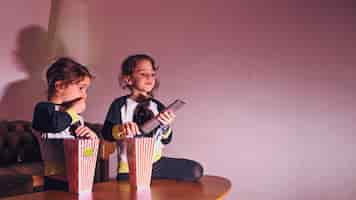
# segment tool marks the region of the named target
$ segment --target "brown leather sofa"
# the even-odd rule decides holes
[[[19,121],[0,121],[0,197],[8,196],[43,190],[44,180],[43,173],[44,175],[44,168],[41,156],[40,148],[31,126],[31,122],[17,120]],[[97,164],[95,172],[94,182],[102,182],[109,179],[109,160],[110,154],[114,152],[115,148],[114,144],[101,140],[100,145]],[[102,126],[101,124],[97,124],[87,123],[86,125],[96,132],[100,138],[102,138],[100,133]]]

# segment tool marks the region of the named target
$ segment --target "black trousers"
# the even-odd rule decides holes
[[[164,157],[160,157],[162,158],[154,163],[153,162],[152,171],[152,179],[169,179],[187,181],[197,181],[203,174],[203,167],[197,162],[192,160]],[[127,173],[117,174],[117,179],[120,180],[127,180],[129,176],[128,175]]]

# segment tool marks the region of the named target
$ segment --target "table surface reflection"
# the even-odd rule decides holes
[[[159,179],[161,180],[152,180],[150,189],[146,190],[140,190],[132,189],[127,181],[113,181],[98,183],[94,185],[93,192],[79,195],[67,192],[53,190],[22,195],[15,196],[6,198],[2,198],[2,200],[28,200],[32,199],[41,200],[111,200],[113,199],[118,200],[122,199],[127,200],[168,200],[166,199],[175,200],[196,200],[223,199],[231,189],[231,182],[227,179],[222,177],[205,175],[197,182],[192,182],[169,180]]]

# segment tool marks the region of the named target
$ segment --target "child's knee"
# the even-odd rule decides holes
[[[186,160],[187,164],[188,164],[186,174],[183,179],[187,181],[198,181],[203,175],[203,168],[201,164],[195,161],[191,160]]]
[[[197,162],[194,161],[195,163],[193,167],[193,177],[192,177],[194,181],[198,180],[199,179],[203,176],[203,168],[201,164]]]

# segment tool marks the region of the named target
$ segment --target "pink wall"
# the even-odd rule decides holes
[[[1,46],[0,51],[0,72],[1,76],[0,83],[0,119],[30,119],[32,114],[33,104],[45,96],[45,89],[41,77],[41,73],[45,65],[45,54],[47,50],[47,29],[50,6],[50,1],[46,0],[30,1],[19,0],[6,2],[1,6],[0,19],[1,28],[0,35]]]
[[[188,105],[180,112],[174,125],[175,135],[173,143],[166,148],[166,155],[196,159],[204,165],[206,173],[228,177],[233,182],[233,188],[227,199],[271,199],[276,200],[353,199],[356,194],[356,160],[353,154],[356,149],[355,125],[356,113],[355,93],[356,85],[356,59],[354,55],[356,44],[354,5],[338,1],[336,5],[326,0],[321,4],[316,1],[290,1],[278,0],[266,2],[249,0],[203,1],[126,1],[89,1],[89,63],[97,78],[90,89],[89,106],[84,116],[90,121],[102,122],[109,105],[115,97],[125,94],[118,86],[116,78],[122,58],[133,53],[148,53],[154,56],[161,67],[159,74],[162,85],[156,96],[166,104],[179,97],[187,101]],[[1,33],[1,40],[6,42],[0,50],[2,66],[0,70],[5,79],[0,80],[0,93],[5,94],[10,91],[5,88],[10,83],[27,76],[12,59],[10,52],[16,45],[16,36],[22,28],[29,24],[47,25],[48,4],[45,11],[35,13],[36,8],[10,3],[29,14],[24,17],[7,12],[0,15],[17,19],[10,24],[7,20]],[[10,96],[13,104],[21,102],[29,92],[20,91]],[[16,113],[17,117],[27,119],[29,115],[25,109]],[[0,111],[6,110],[2,103]],[[39,5],[33,5],[40,11]]]

